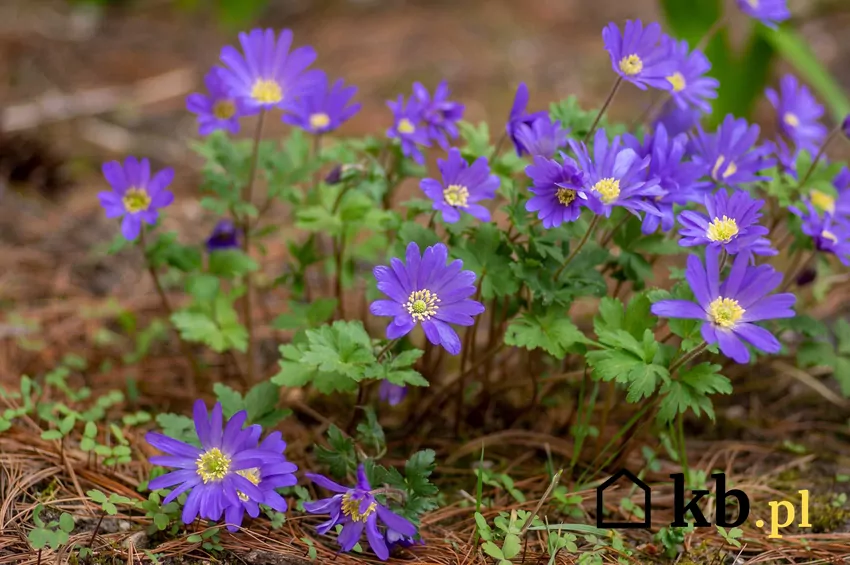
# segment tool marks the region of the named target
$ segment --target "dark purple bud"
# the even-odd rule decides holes
[[[842,125],[842,130],[845,136],[849,138],[850,138],[850,114],[843,120]]]
[[[802,287],[812,283],[816,278],[817,273],[816,269],[812,268],[807,268],[797,277],[796,282],[798,286]]]
[[[240,231],[230,219],[222,219],[216,225],[206,243],[206,247],[208,252],[219,250],[238,248],[240,244],[241,235]]]
[[[381,382],[379,389],[379,398],[383,401],[387,402],[390,406],[394,406],[400,403],[406,396],[408,391],[406,386],[395,385],[386,380]]]
[[[337,184],[341,181],[343,169],[343,165],[336,165],[330,171],[325,178],[325,183],[329,185]]]

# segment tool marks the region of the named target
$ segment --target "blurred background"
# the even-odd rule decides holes
[[[342,134],[383,134],[391,119],[384,102],[400,93],[409,94],[413,80],[432,88],[445,77],[455,98],[466,105],[466,120],[490,122],[491,131],[501,132],[517,83],[525,80],[531,91],[531,110],[546,108],[551,101],[574,94],[585,107],[598,106],[615,78],[600,36],[604,24],[634,18],[661,22],[666,31],[695,45],[724,11],[729,25],[707,48],[722,87],[714,119],[730,111],[761,123],[766,136],[774,136],[773,111],[761,93],[784,72],[794,72],[811,85],[828,108],[828,127],[846,110],[850,85],[850,0],[788,0],[794,19],[776,33],[740,14],[731,0],[0,0],[0,301],[38,301],[79,295],[104,296],[117,291],[137,269],[122,270],[120,261],[90,253],[91,245],[108,245],[118,228],[104,217],[93,195],[105,187],[98,170],[102,161],[132,153],[178,169],[176,193],[196,196],[196,164],[186,142],[196,136],[193,116],[184,109],[185,95],[202,88],[202,75],[217,61],[221,45],[235,43],[237,31],[256,26],[294,29],[296,45],[313,44],[319,55],[316,66],[359,87],[363,111],[343,127]],[[195,198],[178,198],[168,217],[188,237],[203,237],[209,226]],[[631,124],[652,102],[651,94],[629,87],[620,92],[610,112],[612,117]],[[834,155],[847,155],[850,144],[836,143]],[[286,131],[280,122],[266,130],[272,136]]]

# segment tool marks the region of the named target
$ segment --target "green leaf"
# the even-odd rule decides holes
[[[565,316],[557,314],[553,308],[545,314],[541,315],[526,313],[510,322],[503,338],[506,344],[525,348],[531,350],[541,348],[557,358],[562,358],[566,355],[568,348],[576,344],[585,344],[590,342],[578,328]]]
[[[243,276],[258,269],[258,263],[244,252],[238,249],[224,249],[222,250],[216,250],[209,254],[209,272],[214,275],[226,278],[233,278]]]
[[[315,454],[317,459],[320,463],[329,467],[331,475],[338,479],[342,479],[357,468],[357,459],[355,454],[353,441],[349,438],[343,435],[342,431],[334,425],[331,425],[327,432],[327,436],[329,449],[317,444],[315,447]]]
[[[187,416],[170,413],[162,413],[156,415],[155,420],[161,429],[163,434],[168,436],[191,444],[196,446],[200,445],[195,427],[194,421]]]
[[[229,418],[239,411],[246,409],[246,403],[241,394],[233,389],[221,383],[214,383],[213,390],[217,399],[221,404],[224,417]]]
[[[71,533],[73,531],[75,524],[73,517],[67,513],[62,513],[59,518],[59,528],[63,531],[67,533]]]
[[[60,440],[64,437],[61,431],[57,430],[48,430],[41,433],[41,439],[46,440]]]
[[[385,444],[385,438],[384,431],[378,420],[374,409],[370,406],[364,407],[365,419],[358,424],[356,429],[358,433],[357,439],[361,443],[374,447],[377,451],[381,451]]]
[[[722,366],[706,362],[681,370],[679,380],[670,380],[663,384],[659,392],[662,396],[657,417],[659,421],[664,423],[672,421],[678,414],[686,412],[690,408],[698,416],[703,412],[714,421],[714,413],[712,403],[708,395],[713,393],[726,394],[731,394],[732,388],[730,381],[718,373]]]
[[[153,516],[153,521],[157,528],[157,529],[161,531],[166,529],[170,523],[170,519],[168,515],[163,513],[155,513]]]
[[[277,329],[286,330],[294,330],[306,328],[314,328],[326,322],[332,317],[337,305],[337,299],[333,298],[319,298],[308,304],[291,301],[289,303],[289,312],[280,315],[272,322],[272,326]]]
[[[520,553],[521,547],[520,538],[515,534],[506,534],[501,551],[505,559],[509,560],[515,557]]]
[[[107,501],[107,496],[102,492],[98,490],[93,489],[86,492],[86,494],[92,501],[96,503],[101,504]]]
[[[279,387],[271,382],[266,381],[256,385],[249,390],[245,397],[245,408],[248,412],[249,422],[256,423],[258,419],[274,411],[279,399]]]
[[[62,420],[60,422],[58,426],[60,432],[64,435],[69,434],[72,430],[76,421],[76,417],[72,414],[67,416]]]
[[[486,541],[482,546],[483,551],[488,555],[498,560],[505,559],[501,549],[496,544],[491,541]]]
[[[203,303],[210,303],[214,300],[218,293],[220,288],[220,281],[216,276],[204,273],[195,273],[187,277],[186,286],[187,292],[197,301]]]

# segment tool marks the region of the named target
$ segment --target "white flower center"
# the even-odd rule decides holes
[[[133,187],[130,187],[125,193],[122,198],[122,202],[127,212],[134,213],[145,211],[148,209],[151,203],[151,198],[145,189]]]
[[[571,189],[563,188],[558,188],[556,194],[557,199],[559,203],[565,206],[569,205],[576,199],[577,195],[576,191]]]
[[[237,471],[235,472],[248,480],[254,485],[258,485],[261,479],[261,474],[259,468],[251,468]],[[248,501],[249,497],[245,494],[240,491],[236,491],[238,496],[242,501]]]
[[[612,178],[605,178],[597,182],[591,189],[598,193],[603,203],[609,204],[617,200],[620,194],[620,185],[619,180]]]
[[[407,118],[403,118],[398,122],[397,129],[401,134],[411,134],[415,132],[416,128],[414,124]]]
[[[444,200],[451,206],[464,208],[468,207],[469,192],[466,186],[454,184],[452,184],[445,188],[443,192]]]
[[[643,62],[637,54],[631,54],[619,60],[619,68],[625,75],[632,76],[639,74],[643,69]]]
[[[681,72],[676,72],[671,75],[666,77],[667,81],[671,84],[673,91],[678,93],[685,89],[687,85],[686,81]]]
[[[721,218],[715,217],[706,230],[706,235],[711,241],[727,243],[733,239],[739,232],[736,220],[725,215]]]
[[[708,311],[711,320],[714,324],[723,328],[733,328],[739,321],[745,313],[745,309],[741,307],[737,300],[729,298],[718,297],[710,303]]]
[[[196,472],[202,479],[204,483],[215,482],[220,481],[226,477],[230,469],[231,458],[221,452],[219,448],[213,448],[208,451],[200,455],[196,461]]]
[[[251,96],[258,102],[265,104],[274,104],[280,102],[283,98],[283,93],[280,85],[277,81],[269,79],[258,79],[254,84],[252,89]]]
[[[818,190],[812,190],[809,196],[813,205],[823,211],[833,214],[835,211],[835,198],[825,193]]]
[[[415,321],[429,320],[433,316],[434,316],[439,308],[438,304],[440,301],[436,294],[428,290],[418,290],[411,293],[405,307]]]
[[[721,180],[718,176],[719,171],[725,162],[725,156],[720,155],[717,160],[712,170],[711,175],[714,180]],[[725,179],[737,172],[737,165],[732,161],[730,161],[722,173],[722,179]]]
[[[365,523],[368,519],[370,515],[374,513],[377,509],[377,502],[375,501],[371,502],[364,512],[360,513],[361,500],[353,499],[351,493],[347,492],[343,496],[341,504],[341,508],[344,515],[350,517],[352,521]]]
[[[319,129],[327,127],[330,123],[330,117],[325,113],[315,113],[310,116],[309,120],[310,126],[314,129]]]

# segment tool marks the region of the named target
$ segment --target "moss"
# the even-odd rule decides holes
[[[817,495],[810,502],[809,520],[812,524],[811,533],[829,533],[845,528],[850,518],[850,509],[845,508],[845,505],[835,504],[835,497],[831,495]]]

